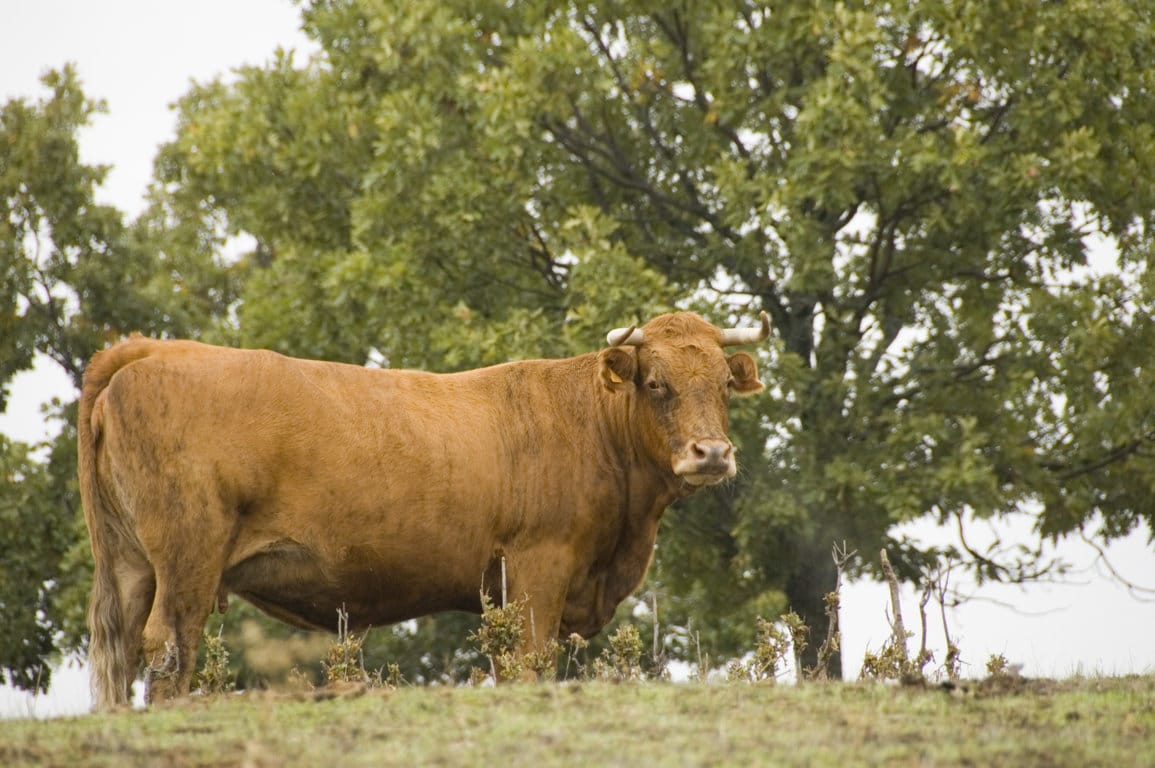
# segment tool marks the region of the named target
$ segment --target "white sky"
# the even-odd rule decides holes
[[[83,160],[114,166],[98,197],[133,217],[141,211],[156,146],[172,136],[176,117],[168,107],[186,92],[191,81],[206,81],[243,64],[265,64],[278,46],[297,50],[298,62],[316,47],[300,33],[298,9],[286,0],[203,0],[197,3],[174,3],[146,0],[3,0],[0,27],[0,99],[45,97],[37,78],[45,71],[75,61],[88,97],[105,99],[110,110],[80,136]],[[989,586],[980,591],[982,598],[950,613],[951,634],[969,663],[965,673],[980,677],[989,654],[1002,653],[1028,675],[1155,673],[1155,602],[1139,602],[1094,563],[1096,553],[1080,543],[1069,543],[1059,549],[1078,569],[1067,585],[1037,585],[1024,589]],[[858,670],[865,648],[878,649],[890,632],[884,614],[888,607],[888,591],[881,585],[867,582],[846,586],[843,593],[844,655],[847,672]],[[46,428],[38,404],[53,395],[68,396],[72,389],[64,374],[43,360],[36,370],[15,379],[8,414],[0,414],[0,431],[24,440],[39,440]],[[90,705],[85,671],[66,667],[48,696],[36,699],[0,688],[0,716],[44,716],[85,712]],[[1131,580],[1155,588],[1155,553],[1143,531],[1113,545],[1108,551],[1113,563]],[[936,614],[931,616],[930,646],[941,659],[945,652]],[[923,524],[910,529],[932,541],[951,541],[950,534]],[[909,593],[903,611],[908,628],[917,628],[917,602]],[[1030,542],[1029,526],[1021,520],[1002,528]]]

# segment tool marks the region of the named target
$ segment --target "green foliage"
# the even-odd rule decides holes
[[[85,99],[73,69],[47,74],[42,81],[53,95],[33,105],[23,100],[9,101],[0,108],[0,196],[4,225],[0,235],[0,406],[4,405],[3,392],[13,374],[29,367],[37,350],[49,354],[79,382],[83,358],[81,348],[97,343],[101,318],[78,315],[69,311],[70,289],[82,296],[104,280],[100,266],[109,264],[111,244],[120,236],[122,226],[118,211],[94,204],[93,191],[107,169],[80,164],[75,134],[103,106]]]
[[[49,661],[54,657],[53,626],[48,618],[56,590],[52,580],[69,545],[71,512],[66,506],[53,502],[47,468],[29,456],[29,447],[0,436],[0,550],[4,555],[0,562],[0,611],[5,619],[0,625],[0,670],[4,681],[31,690],[46,690],[50,680]]]

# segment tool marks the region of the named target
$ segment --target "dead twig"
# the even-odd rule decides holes
[[[825,612],[828,620],[826,636],[818,649],[815,667],[810,672],[810,679],[822,680],[827,679],[830,659],[840,651],[841,637],[839,618],[841,583],[846,564],[857,554],[856,550],[848,550],[844,540],[840,547],[836,542],[832,547],[832,558],[836,567],[836,580],[833,591],[825,595]],[[801,674],[798,679],[802,680]]]
[[[893,647],[899,651],[901,656],[901,661],[905,663],[909,658],[906,641],[907,637],[901,612],[900,592],[897,578],[889,561],[886,549],[881,549],[880,554],[881,569],[889,587],[893,613],[891,620]]]

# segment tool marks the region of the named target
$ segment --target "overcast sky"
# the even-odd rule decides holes
[[[110,114],[99,116],[80,139],[84,161],[114,166],[98,197],[134,217],[141,209],[157,145],[172,137],[176,117],[168,107],[186,91],[190,83],[225,75],[236,66],[267,63],[278,46],[297,50],[300,62],[316,47],[300,33],[298,9],[287,0],[202,0],[193,4],[145,0],[4,0],[0,24],[0,100],[44,97],[39,75],[68,61],[76,63],[88,97],[105,99]],[[980,677],[988,655],[1002,653],[1029,675],[1065,676],[1075,674],[1155,672],[1155,603],[1136,600],[1117,582],[1109,578],[1090,548],[1078,543],[1063,546],[1061,553],[1077,567],[1068,584],[1011,588],[987,587],[979,592],[980,599],[949,614],[951,631],[969,666],[965,673]],[[848,586],[843,593],[844,652],[847,671],[857,671],[866,648],[879,649],[889,631],[884,614],[889,600],[884,586],[863,582]],[[40,439],[46,428],[38,404],[52,395],[72,396],[70,384],[58,370],[44,364],[14,381],[8,415],[0,415],[0,431],[25,440]],[[89,705],[85,672],[73,669],[57,673],[61,682],[48,698],[33,700],[0,689],[0,716],[83,712]],[[1111,561],[1133,580],[1155,588],[1155,554],[1144,530],[1110,548]],[[922,524],[909,529],[935,541],[953,541],[953,534]],[[933,615],[930,645],[941,661],[944,654],[939,618]],[[917,628],[917,602],[908,593],[904,609],[907,626]],[[1003,529],[1030,542],[1029,524],[1021,519]]]

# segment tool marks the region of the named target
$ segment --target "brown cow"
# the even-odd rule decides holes
[[[760,392],[755,360],[744,351],[725,357],[723,345],[759,342],[770,334],[765,312],[761,328],[719,330],[692,313],[663,314],[643,327],[611,331],[608,349],[568,359],[523,361],[454,374],[385,370],[289,358],[272,352],[221,348],[190,341],[158,341],[136,336],[94,356],[86,372],[79,412],[79,478],[96,568],[89,612],[93,690],[99,708],[127,703],[140,663],[146,663],[147,697],[152,702],[188,693],[203,624],[217,601],[230,593],[297,627],[332,629],[343,605],[352,630],[449,610],[480,611],[480,590],[498,584],[505,559],[509,595],[525,598],[533,617],[532,644],[575,633],[592,636],[610,620],[618,604],[640,584],[649,564],[661,513],[673,500],[735,475],[734,449],[727,436],[729,395]]]

